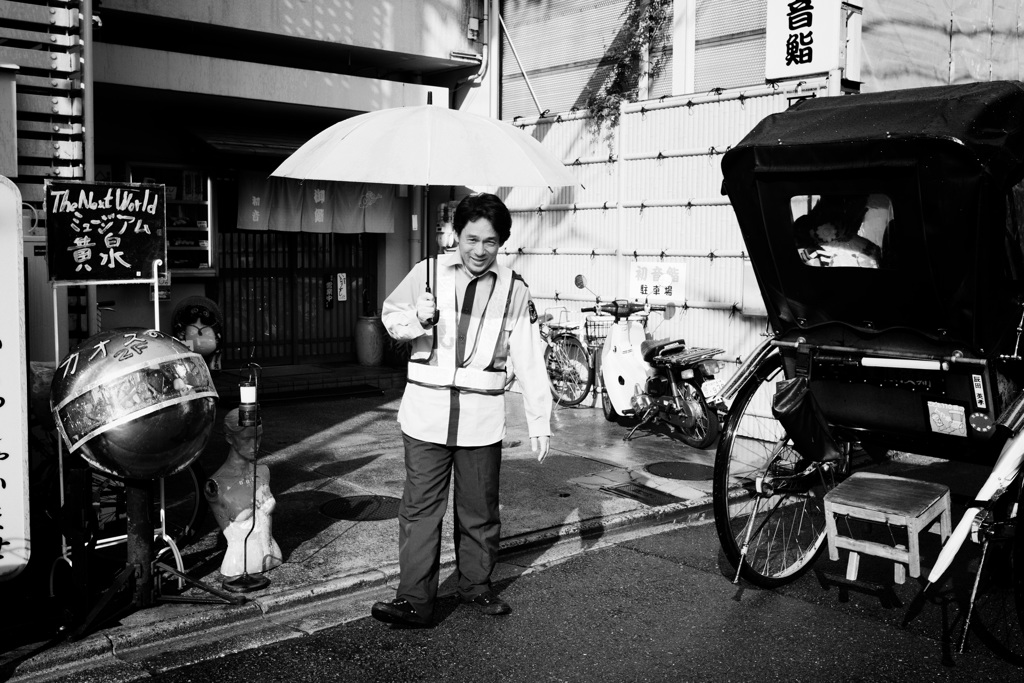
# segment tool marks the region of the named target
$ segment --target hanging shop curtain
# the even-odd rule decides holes
[[[244,173],[239,176],[238,209],[238,228],[246,230],[269,230],[293,232],[332,233],[393,233],[394,229],[395,186],[378,184],[298,180],[270,177],[256,173]]]

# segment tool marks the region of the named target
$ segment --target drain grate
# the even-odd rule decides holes
[[[328,501],[319,507],[320,514],[337,520],[358,521],[377,521],[397,518],[400,499],[395,497],[372,495],[341,497]]]
[[[655,507],[680,502],[682,499],[660,491],[641,485],[633,483],[629,483],[611,487],[602,487],[601,490],[614,495],[634,500],[648,506]]]
[[[651,464],[645,467],[646,471],[652,475],[664,478],[687,481],[701,481],[713,479],[714,466],[699,463],[676,461],[668,461]]]

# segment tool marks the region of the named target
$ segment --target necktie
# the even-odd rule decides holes
[[[467,286],[461,311],[458,324],[458,336],[456,342],[456,362],[459,367],[463,366],[466,360],[465,354],[468,334],[470,323],[472,319],[472,313],[477,285],[480,278],[474,278]]]

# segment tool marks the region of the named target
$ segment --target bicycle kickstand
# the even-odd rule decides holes
[[[749,517],[746,526],[744,541],[737,564],[735,576],[733,580],[733,584],[739,584],[743,565],[748,551],[751,534],[753,526],[758,510],[760,502],[760,496],[754,497],[754,508]]]
[[[657,407],[652,405],[647,410],[636,425],[631,429],[623,439],[623,441],[628,441],[637,429],[651,422],[657,413]]]
[[[985,562],[989,543],[987,535],[982,542],[982,552],[977,571],[973,585],[959,649],[959,654],[963,654],[966,646],[971,620],[979,586]]]

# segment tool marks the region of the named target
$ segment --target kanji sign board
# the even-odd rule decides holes
[[[165,185],[154,184],[82,182],[78,181],[48,181],[45,192],[47,220],[47,255],[50,281],[83,282],[121,280],[148,280],[153,277],[152,264],[158,259],[163,262],[158,271],[161,277],[166,276],[167,266]]]
[[[796,78],[816,74],[823,74],[840,67],[840,59],[842,52],[842,0],[771,0],[767,3],[766,34],[765,76],[767,81]]]
[[[651,262],[634,262],[630,264],[629,288],[628,292],[631,299],[635,301],[660,304],[672,301],[685,302],[685,265],[661,261]]]

